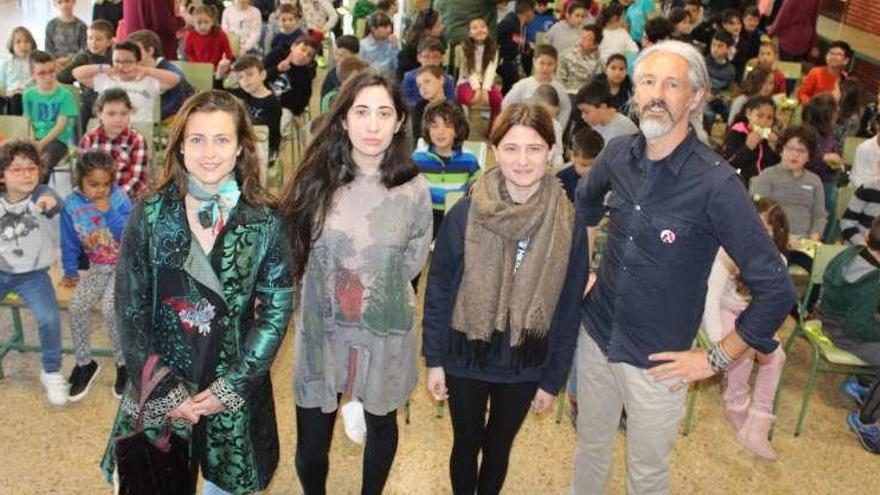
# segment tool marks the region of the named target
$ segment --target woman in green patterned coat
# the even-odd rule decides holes
[[[273,205],[258,182],[258,159],[253,132],[241,103],[224,91],[208,91],[194,96],[185,102],[172,129],[162,172],[152,194],[135,206],[123,237],[115,290],[122,346],[132,377],[139,377],[149,355],[159,354],[159,365],[171,369],[147,400],[144,425],[148,434],[159,436],[166,421],[172,421],[174,433],[189,438],[193,477],[199,470],[206,481],[204,493],[249,493],[265,489],[277,465],[279,447],[269,371],[286,331],[292,311],[293,291],[289,244]],[[108,481],[114,472],[114,438],[133,433],[141,384],[134,378],[122,399],[102,465]]]

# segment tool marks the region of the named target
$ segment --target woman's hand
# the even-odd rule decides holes
[[[193,411],[202,416],[209,416],[221,412],[225,409],[225,405],[218,399],[214,395],[210,389],[206,389],[199,393],[194,397],[192,398],[193,404]]]
[[[448,390],[445,383],[445,370],[441,367],[428,367],[427,384],[427,388],[429,393],[435,400],[440,401],[448,398]]]
[[[200,414],[194,410],[194,403],[192,398],[187,398],[173,410],[166,414],[167,417],[173,419],[182,419],[194,424],[199,422]]]
[[[540,388],[538,388],[532,403],[532,410],[537,414],[542,414],[552,409],[552,407],[555,396],[547,392]]]

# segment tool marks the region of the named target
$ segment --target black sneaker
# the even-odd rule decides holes
[[[116,378],[113,390],[113,394],[117,399],[121,399],[122,395],[124,392],[127,384],[128,378],[126,366],[122,365],[116,367]]]
[[[69,401],[75,402],[80,400],[85,397],[101,368],[93,359],[88,364],[81,366],[75,366],[68,381],[70,382]]]

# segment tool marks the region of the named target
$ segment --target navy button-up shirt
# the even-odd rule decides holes
[[[646,357],[654,352],[690,350],[701,321],[709,273],[719,246],[723,246],[740,268],[742,278],[751,292],[752,301],[736,322],[736,330],[746,343],[762,352],[772,352],[778,343],[772,337],[795,302],[794,287],[777,249],[767,233],[741,181],[723,159],[699,141],[693,131],[668,157],[656,162],[650,161],[645,154],[645,139],[641,133],[612,140],[598,157],[588,176],[579,183],[576,198],[578,213],[585,216],[588,225],[596,225],[605,213],[605,195],[610,190],[606,205],[610,216],[607,245],[603,254],[596,284],[582,302],[581,315],[586,328],[611,362],[624,362],[642,368],[656,365]]]

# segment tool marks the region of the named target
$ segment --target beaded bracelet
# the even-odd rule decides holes
[[[719,373],[725,370],[729,367],[733,360],[727,353],[719,341],[711,346],[708,352],[708,362],[710,367],[714,373]]]

